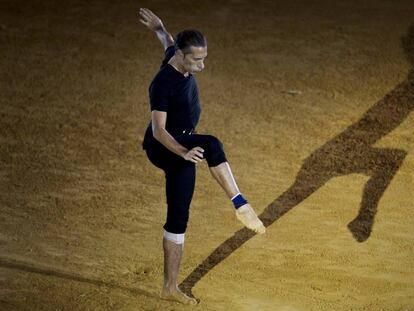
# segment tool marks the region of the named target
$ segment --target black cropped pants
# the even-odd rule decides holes
[[[164,229],[169,232],[178,234],[185,233],[189,217],[190,204],[194,193],[196,174],[196,167],[195,163],[185,160],[181,157],[170,151],[157,141],[155,141],[146,148],[147,155],[152,164],[164,171],[166,180],[167,217]],[[198,146],[204,149],[203,155],[207,162],[209,167],[213,167],[227,161],[223,148],[223,144],[215,137],[210,135],[188,134],[184,134],[174,138],[189,150]]]

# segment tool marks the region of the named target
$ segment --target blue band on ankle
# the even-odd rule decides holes
[[[239,194],[234,197],[233,197],[232,201],[235,208],[237,209],[242,206],[248,203],[242,195],[242,194],[239,193]]]

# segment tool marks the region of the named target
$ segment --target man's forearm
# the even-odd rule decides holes
[[[153,137],[168,149],[181,157],[185,157],[184,156],[188,151],[188,149],[183,146],[176,141],[167,131],[166,129],[161,128],[157,129],[153,129]]]
[[[155,31],[157,37],[160,41],[164,48],[165,49],[174,44],[174,41],[172,35],[166,30],[164,26],[162,26],[162,27],[156,30]]]

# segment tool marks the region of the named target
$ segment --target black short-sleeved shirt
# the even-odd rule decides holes
[[[186,77],[172,66],[168,62],[175,52],[174,46],[169,46],[165,52],[165,56],[160,69],[151,83],[149,89],[149,94],[151,111],[155,110],[167,112],[166,129],[173,137],[183,133],[184,130],[195,129],[199,119],[201,110],[199,102],[198,89],[194,76],[190,74]],[[153,136],[151,121],[145,133],[143,145],[144,149],[157,142]]]

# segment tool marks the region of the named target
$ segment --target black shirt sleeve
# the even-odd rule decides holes
[[[149,92],[151,111],[155,110],[168,112],[169,91],[171,85],[164,80],[157,76],[152,82],[150,87]],[[167,65],[168,62],[175,53],[174,45],[168,47],[165,51],[165,57],[162,63],[161,68]]]
[[[170,59],[171,59],[173,55],[174,57],[175,51],[174,45],[172,45],[168,47],[165,51],[165,57],[163,61],[162,62],[161,68],[167,64]]]
[[[168,112],[169,92],[169,87],[168,83],[167,83],[161,79],[160,79],[155,78],[151,84],[149,91],[149,95],[150,101],[151,111],[155,110]]]

